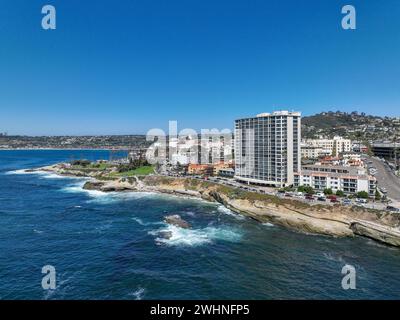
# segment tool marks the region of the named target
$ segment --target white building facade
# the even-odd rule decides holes
[[[321,156],[332,155],[336,156],[344,152],[350,152],[352,149],[352,141],[349,139],[345,139],[339,136],[336,136],[332,139],[307,139],[303,141],[302,146],[302,151],[303,159],[310,155],[318,157]],[[314,149],[313,155],[309,150],[313,150]]]
[[[278,111],[271,113],[263,113],[251,118],[240,119],[235,121],[235,179],[244,182],[263,185],[269,185],[281,187],[293,185],[294,181],[294,173],[300,171],[301,161],[300,156],[301,124],[301,114],[298,112]]]
[[[362,191],[368,192],[370,196],[374,196],[376,189],[376,178],[367,174],[365,169],[361,167],[318,165],[308,165],[303,167],[301,171],[295,174],[295,181],[294,186],[310,186],[316,190],[321,191],[331,188],[333,192],[340,190],[347,194],[355,194]]]
[[[321,147],[311,146],[305,145],[307,144],[302,144],[301,147],[301,157],[304,159],[316,159],[324,155],[329,155],[331,154],[331,150],[327,151]]]

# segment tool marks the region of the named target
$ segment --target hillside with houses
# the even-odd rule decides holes
[[[353,112],[349,113],[338,111],[334,112],[324,112],[310,116],[306,116],[302,118],[302,138],[316,138],[320,136],[329,137],[331,138],[338,135],[353,140],[375,141],[379,140],[384,141],[400,141],[400,117],[384,117],[369,115],[363,113]]]

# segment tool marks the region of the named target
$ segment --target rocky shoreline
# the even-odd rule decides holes
[[[361,235],[392,246],[400,246],[400,217],[392,213],[358,207],[351,207],[338,204],[333,206],[320,204],[311,205],[301,201],[292,199],[282,199],[271,195],[261,194],[239,190],[235,188],[204,181],[187,178],[177,178],[154,175],[112,178],[107,178],[81,171],[72,171],[60,164],[37,169],[62,175],[80,177],[91,177],[92,179],[84,184],[84,188],[106,192],[117,191],[155,192],[194,197],[221,204],[232,211],[254,219],[262,223],[268,222],[302,232],[340,237]]]

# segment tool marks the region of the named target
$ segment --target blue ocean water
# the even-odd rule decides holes
[[[221,206],[203,201],[149,193],[105,193],[94,191],[89,192],[82,189],[84,179],[66,178],[44,173],[24,174],[21,169],[33,168],[75,158],[108,159],[109,151],[0,151],[0,299],[333,299],[400,299],[400,250],[360,237],[343,239],[298,233],[276,226],[260,223],[234,214]],[[44,265],[52,265],[56,268],[57,289],[45,291],[41,285],[43,275],[40,271]],[[357,271],[356,290],[342,290],[342,267],[347,264],[353,265]],[[162,222],[166,214],[179,214],[194,226],[190,231],[168,226]],[[170,230],[173,236],[170,240],[160,239],[157,232],[161,230]]]

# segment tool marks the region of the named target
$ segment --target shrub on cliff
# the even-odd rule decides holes
[[[91,164],[91,162],[90,161],[85,159],[80,159],[82,160],[76,160],[71,162],[71,165],[74,166],[81,166],[85,167]]]

